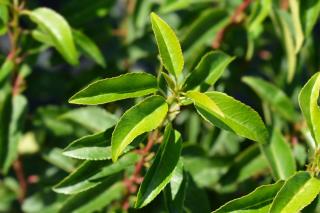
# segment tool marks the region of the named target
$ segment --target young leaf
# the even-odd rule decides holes
[[[253,77],[245,77],[241,79],[254,90],[261,99],[262,100],[269,104],[272,108],[289,121],[297,121],[298,117],[298,115],[291,100],[287,96],[283,91],[276,87],[272,84],[265,81],[259,78]]]
[[[302,112],[306,120],[308,126],[312,135],[317,143],[320,144],[320,111],[319,107],[318,102],[320,87],[320,73],[318,72],[309,79],[309,80],[304,86],[301,91],[299,95],[299,104]]]
[[[183,86],[186,91],[189,90],[196,88],[196,87],[201,85],[206,87],[211,86],[219,79],[225,69],[228,65],[230,63],[234,60],[234,57],[232,57],[220,51],[212,51],[203,56],[201,60],[197,66],[190,74],[187,78]]]
[[[7,79],[10,75],[14,67],[14,64],[12,60],[8,59],[7,58],[1,66],[0,71],[0,88],[1,88],[3,84]]]
[[[119,172],[136,163],[139,159],[139,155],[132,153],[128,153],[119,159],[119,161],[115,163],[108,161],[86,161],[82,164],[73,172],[59,183],[54,186],[53,190],[59,193],[68,194],[76,194],[85,191],[98,185],[102,182],[108,177]]]
[[[162,20],[159,16],[154,13],[151,13],[151,18],[152,28],[155,35],[162,62],[164,66],[168,71],[168,72],[177,77],[181,74],[184,65],[184,61],[181,48],[179,41],[174,32],[166,22]]]
[[[84,52],[86,54],[91,58],[98,64],[102,67],[105,67],[106,65],[105,60],[101,52],[96,44],[88,37],[83,33],[80,31],[76,30],[72,30],[75,42]]]
[[[118,117],[101,108],[93,106],[87,106],[89,107],[84,107],[71,110],[60,116],[61,119],[72,121],[84,127],[93,132],[96,132],[103,131],[112,127],[117,123],[118,119]]]
[[[7,31],[7,26],[9,19],[9,13],[8,8],[6,4],[0,4],[0,36],[5,34]]]
[[[214,213],[219,213],[240,212],[244,212],[248,211],[257,212],[268,212],[271,203],[274,198],[283,185],[285,181],[280,181],[274,184],[264,185],[257,188],[252,192],[242,197],[230,201],[222,206],[218,209],[213,212]],[[264,211],[261,210],[266,210]]]
[[[44,34],[49,37],[54,46],[58,51],[65,59],[69,63],[73,65],[78,64],[78,54],[75,46],[71,29],[69,25],[65,19],[59,14],[52,10],[48,8],[38,8],[32,11],[23,11],[24,14],[29,16],[32,21],[36,23]]]
[[[143,181],[141,185],[137,196],[136,207],[141,208],[145,206],[149,203],[163,190],[165,186],[169,183],[180,157],[182,142],[180,133],[172,129],[170,124],[166,127],[164,135],[164,139],[158,151],[154,161],[152,165],[145,176]]]
[[[274,129],[272,135],[270,143],[265,145],[262,145],[261,148],[267,159],[271,168],[273,174],[276,179],[280,179],[285,180],[291,176],[296,172],[296,165],[295,160],[293,156],[293,154],[289,145],[281,134],[281,133]]]
[[[70,98],[69,102],[75,104],[79,104],[94,105],[107,103],[115,101],[129,98],[133,98],[147,95],[156,91],[157,89],[157,81],[155,77],[149,74],[145,73],[129,73],[116,77],[99,80],[90,84],[82,90],[77,93]]]
[[[246,105],[221,92],[212,92],[202,93],[194,91],[189,91],[191,92],[187,92],[187,97],[193,100],[195,106],[199,114],[206,120],[210,122],[214,125],[218,127],[235,133],[241,136],[261,143],[265,143],[268,139],[268,132],[263,122],[257,112],[256,113],[253,109]]]
[[[99,211],[104,207],[109,205],[112,201],[120,199],[123,195],[125,191],[125,187],[122,182],[119,182],[112,184],[113,178],[109,178],[100,185],[81,193],[71,196],[63,205],[59,212],[64,213],[76,212],[77,213],[85,213]]]
[[[283,186],[276,196],[273,202],[271,207],[270,212],[275,213],[289,213],[298,212],[311,203],[316,197],[320,192],[320,181],[317,177],[313,177],[307,172],[303,171],[297,173],[288,179]]]
[[[112,135],[112,160],[115,162],[121,154],[126,147],[138,136],[146,132],[148,132],[156,128],[161,124],[165,117],[167,113],[168,109],[168,105],[164,99],[160,96],[151,96],[140,103],[136,105],[124,113],[116,126]]]

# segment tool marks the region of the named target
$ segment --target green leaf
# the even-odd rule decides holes
[[[291,100],[290,99],[283,91],[272,84],[265,81],[259,78],[253,77],[243,77],[242,80],[254,90],[261,99],[261,100],[266,102],[267,103],[277,112],[283,117],[289,121],[297,121],[299,117]]]
[[[308,38],[312,32],[313,29],[318,19],[320,12],[320,1],[316,0],[304,0],[304,1],[300,3],[300,8],[301,22],[303,30],[305,34],[305,37]]]
[[[0,36],[5,34],[7,32],[8,26],[9,17],[9,13],[7,5],[3,4],[0,4]]]
[[[23,14],[28,15],[33,22],[37,24],[39,28],[44,34],[50,38],[50,40],[59,53],[64,57],[67,62],[73,65],[78,64],[78,55],[77,51],[75,47],[74,41],[71,29],[67,22],[62,16],[51,9],[42,7],[44,8],[38,8],[32,11],[26,11],[28,10],[23,11]]]
[[[226,213],[235,212],[239,213],[244,212],[263,212],[267,213],[269,211],[270,205],[276,195],[284,183],[284,181],[280,181],[274,184],[264,185],[257,188],[252,192],[246,195],[236,199],[230,201],[222,206],[218,209],[213,212],[214,213]]]
[[[128,153],[119,159],[115,164],[110,161],[86,161],[82,164],[77,169],[55,186],[54,186],[53,190],[59,193],[68,194],[76,194],[85,191],[98,185],[102,182],[109,176],[117,173],[125,169],[130,166],[134,165],[139,159],[139,155],[135,153]]]
[[[63,205],[59,212],[64,213],[71,213],[69,212],[78,213],[82,213],[95,212],[100,210],[104,207],[112,203],[112,201],[121,199],[121,198],[125,192],[125,187],[122,182],[119,182],[112,184],[113,178],[109,178],[101,184],[87,191],[71,196]]]
[[[3,171],[6,160],[6,158],[8,150],[8,143],[10,127],[10,122],[12,110],[11,94],[5,89],[1,90],[0,91],[0,167],[1,171]]]
[[[171,179],[170,184],[171,185],[168,184],[163,191],[166,207],[169,213],[176,213],[183,212],[185,198],[188,181],[188,177],[186,173],[186,172],[183,171],[181,158],[178,164],[174,171],[174,173]]]
[[[154,13],[151,13],[151,18],[152,28],[155,35],[162,62],[164,66],[168,71],[170,73],[176,77],[178,77],[181,73],[183,69],[184,63],[184,61],[181,48],[179,41],[174,32],[166,22],[162,20],[159,16]]]
[[[189,91],[191,92],[187,92],[187,97],[193,100],[195,106],[199,114],[206,120],[210,122],[214,125],[218,127],[235,133],[241,136],[258,142],[265,143],[268,139],[268,132],[263,122],[257,112],[256,113],[253,109],[246,105],[221,92],[212,92],[202,93],[194,91]]]
[[[107,160],[111,159],[111,140],[113,129],[109,129],[109,130],[91,135],[85,136],[72,142],[69,146],[64,149],[63,154],[69,157],[85,160]],[[143,135],[137,138],[132,142],[136,144],[142,141],[142,139],[145,139],[145,135]],[[135,146],[129,146],[124,150],[124,154],[125,153],[131,150]]]
[[[112,135],[112,160],[116,161],[126,147],[138,136],[146,132],[148,132],[156,128],[161,124],[165,117],[168,111],[168,105],[164,99],[160,96],[152,96],[145,99],[145,100],[126,111],[121,118],[117,124]]]
[[[304,39],[304,35],[300,18],[300,0],[289,0],[290,9],[291,11],[291,15],[293,23],[293,27],[295,32],[295,53],[298,53],[300,50],[302,46]]]
[[[137,196],[136,207],[141,208],[145,206],[153,200],[164,188],[169,182],[178,163],[180,156],[182,145],[182,141],[180,133],[172,129],[171,124],[168,124],[165,130],[164,138],[155,158],[152,165],[145,176],[143,181],[141,185]]]
[[[296,172],[296,165],[294,157],[290,147],[283,136],[282,135],[278,130],[274,129],[273,132],[270,143],[265,145],[261,146],[262,150],[266,157],[268,161],[271,168],[273,174],[276,179],[280,179],[285,180],[291,176]]]
[[[12,164],[17,157],[18,153],[18,144],[22,136],[22,129],[24,122],[26,109],[27,107],[27,100],[24,96],[20,95],[17,95],[13,97],[12,102],[12,111],[10,124],[9,129],[8,147],[7,148],[6,159],[4,163],[3,170],[6,174],[8,172]]]
[[[7,58],[1,66],[0,71],[0,89],[4,83],[5,81],[6,83],[6,81],[10,75],[14,67],[14,64],[12,60],[8,58]]]
[[[106,65],[105,60],[101,52],[96,44],[88,37],[83,33],[80,31],[76,30],[72,30],[75,42],[83,51],[86,54],[91,58],[98,64],[102,67],[105,67]]]
[[[73,159],[67,157],[62,154],[63,150],[59,148],[52,148],[49,150],[42,154],[42,157],[51,164],[55,166],[60,169],[65,170],[63,171],[69,172],[74,171],[75,167],[77,162]]]
[[[230,63],[234,60],[234,57],[232,57],[220,51],[212,51],[203,56],[201,60],[197,66],[190,74],[187,78],[184,84],[184,90],[190,90],[195,88],[200,85],[207,88],[215,83],[220,77],[221,76],[228,65]]]
[[[320,73],[318,72],[309,79],[309,80],[304,86],[301,91],[299,95],[299,104],[302,112],[306,120],[306,121],[311,133],[315,140],[317,144],[320,144],[320,111],[319,107],[318,102],[320,87]]]
[[[297,173],[287,180],[284,185],[278,193],[273,202],[271,207],[270,212],[275,213],[289,213],[298,212],[311,203],[316,197],[320,191],[320,179],[313,177],[307,172],[302,171]]]
[[[61,119],[69,120],[81,125],[82,126],[93,132],[96,132],[103,131],[112,127],[117,123],[118,119],[118,117],[101,108],[93,106],[88,106],[90,107],[84,107],[71,110],[60,116]]]
[[[268,168],[268,164],[264,156],[260,152],[258,144],[256,144],[249,147],[240,153],[234,158],[234,162],[233,163],[225,174],[221,177],[220,181],[223,185],[227,185],[242,182],[247,179],[262,172]]]
[[[263,0],[265,1],[261,1],[251,2],[255,4],[255,6],[248,20],[249,23],[248,30],[250,33],[254,33],[256,30],[260,28],[262,23],[268,16],[272,8],[272,0]]]
[[[284,11],[276,10],[275,8],[274,12],[271,17],[280,30],[279,35],[280,39],[281,39],[283,44],[283,48],[285,49],[287,60],[287,81],[290,82],[293,80],[295,74],[297,61],[297,57],[296,55],[294,39],[292,34],[290,30],[290,27],[292,23],[289,23],[290,18],[288,14]]]
[[[97,160],[104,160],[111,159],[111,146],[106,147],[109,145],[111,141],[112,129],[111,129],[104,132],[98,133],[93,135],[85,136],[73,142],[67,147],[64,150],[63,154],[69,157],[78,158],[76,159]]]
[[[116,77],[99,80],[90,84],[82,90],[77,93],[70,98],[69,102],[75,104],[79,104],[94,105],[107,103],[115,101],[129,98],[133,98],[147,95],[156,91],[157,89],[157,82],[156,78],[152,75],[145,73],[129,73]]]

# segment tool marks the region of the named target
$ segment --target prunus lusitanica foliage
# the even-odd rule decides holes
[[[320,212],[320,109],[319,105],[320,81],[320,59],[319,26],[320,0],[162,0],[156,1],[134,0],[71,0],[67,1],[11,0],[0,0],[0,212],[75,212],[79,213],[102,212],[133,212],[206,213],[252,212],[271,213]]]

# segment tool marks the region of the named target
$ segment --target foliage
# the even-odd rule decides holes
[[[320,117],[319,96],[320,90],[318,29],[320,8],[320,0],[213,0],[163,0],[153,1],[133,0],[119,1],[87,0],[51,1],[0,0],[0,212],[220,212],[268,212],[273,213],[320,212]]]

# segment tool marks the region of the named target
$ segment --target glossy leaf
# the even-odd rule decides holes
[[[72,142],[71,144],[64,149],[63,154],[69,157],[85,160],[107,160],[111,159],[111,140],[113,129],[109,129],[109,130],[91,135],[85,136]],[[132,142],[136,144],[142,141],[146,137],[143,135],[137,138]],[[130,145],[124,150],[124,154],[125,153],[129,151],[135,147]]]
[[[74,95],[70,98],[69,102],[75,104],[79,104],[94,105],[107,103],[115,101],[129,98],[133,98],[147,95],[156,91],[157,89],[157,82],[155,77],[149,74],[145,73],[129,73],[116,77],[99,80],[90,84],[86,87]]]
[[[257,188],[252,192],[244,196],[235,199],[230,201],[222,206],[218,209],[213,212],[214,213],[244,212],[265,212],[265,213],[269,212],[270,206],[274,198],[283,185],[285,181],[280,181],[274,184],[264,185]]]
[[[101,210],[103,207],[107,206],[113,202],[111,201],[117,200],[121,198],[125,191],[125,186],[120,182],[112,184],[113,178],[109,178],[98,186],[81,193],[71,196],[63,205],[59,212],[64,213],[68,213],[72,212],[77,213],[82,213],[93,212]]]
[[[69,63],[73,65],[78,64],[78,55],[77,51],[75,47],[74,41],[71,29],[69,25],[65,19],[59,14],[52,10],[48,8],[38,8],[32,11],[23,11],[23,13],[29,16],[32,21],[36,23],[43,33],[50,38],[50,41],[58,51],[65,59]]]
[[[318,102],[320,87],[320,73],[316,73],[316,74],[312,76],[302,89],[299,95],[299,104],[302,112],[306,120],[306,121],[311,133],[315,140],[317,144],[320,144],[320,111],[319,107]]]
[[[312,177],[308,172],[299,172],[294,175],[286,181],[284,185],[275,197],[271,207],[270,212],[277,213],[289,213],[298,212],[312,202],[320,192],[320,181],[317,177]]]
[[[125,112],[117,124],[112,135],[112,160],[116,161],[126,147],[138,136],[146,132],[148,132],[156,128],[161,124],[165,117],[168,111],[168,105],[165,101],[161,96],[151,96],[140,103],[131,108]]]
[[[276,179],[280,179],[285,180],[291,176],[296,172],[296,165],[294,157],[290,147],[288,143],[278,130],[273,130],[273,132],[270,143],[262,146],[261,148],[267,159],[271,168],[273,174]]]
[[[258,113],[248,106],[242,103],[223,93],[219,92],[212,92],[202,93],[194,91],[187,92],[187,97],[193,100],[197,110],[202,117],[214,125],[218,127],[235,133],[241,136],[261,143],[265,143],[268,139],[268,133],[266,128]]]
[[[189,90],[193,89],[200,85],[206,87],[212,86],[220,77],[221,76],[228,65],[230,63],[234,60],[234,57],[232,57],[220,51],[212,51],[203,56],[201,60],[197,66],[190,74],[187,78],[184,84],[184,88],[186,91]]]
[[[291,100],[290,99],[284,92],[272,84],[263,80],[259,78],[253,77],[244,77],[242,80],[254,90],[261,99],[261,100],[266,102],[267,103],[277,112],[282,116],[288,120],[291,121],[297,121],[298,117],[298,115]]]
[[[159,16],[154,13],[151,13],[151,18],[152,28],[155,35],[162,62],[164,66],[168,71],[168,72],[177,77],[181,74],[184,65],[184,61],[181,48],[179,41],[174,32],[166,22],[162,20]]]
[[[117,173],[125,169],[130,166],[134,165],[139,159],[138,155],[134,153],[128,153],[121,158],[115,163],[108,161],[86,161],[78,168],[54,187],[53,190],[59,193],[68,194],[74,194],[82,192],[94,187],[100,184],[103,180],[109,176]]]
[[[141,208],[145,206],[153,200],[164,188],[169,182],[178,163],[182,146],[182,141],[180,133],[172,129],[170,123],[166,128],[163,141],[160,147],[154,160],[152,165],[145,176],[143,181],[139,189],[136,203],[135,207]]]
[[[83,52],[91,58],[98,64],[102,67],[105,67],[106,65],[105,59],[104,58],[100,50],[96,44],[88,37],[83,33],[82,32],[77,30],[73,30],[72,32],[74,37],[75,42],[83,51]]]
[[[61,119],[68,120],[76,123],[79,124],[84,127],[93,132],[96,132],[103,131],[112,127],[117,123],[118,119],[118,117],[101,108],[93,106],[88,106],[90,107],[84,107],[71,110],[60,116]]]

